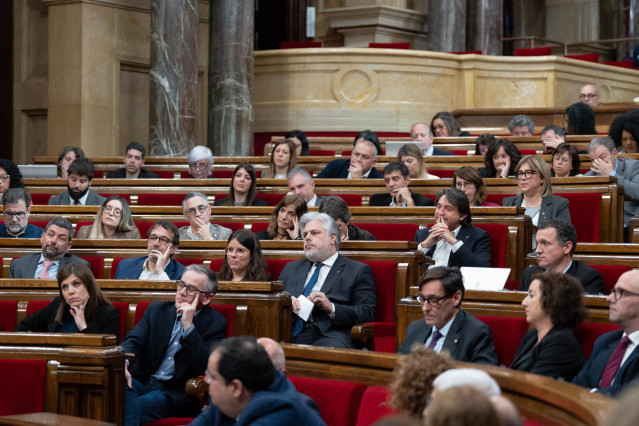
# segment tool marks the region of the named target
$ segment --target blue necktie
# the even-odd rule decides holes
[[[313,274],[307,284],[304,288],[302,294],[303,296],[308,297],[312,291],[313,288],[316,284],[318,280],[320,270],[323,265],[322,263],[318,263]],[[302,330],[304,321],[298,316],[295,322],[294,321],[292,333],[293,338],[297,336]]]

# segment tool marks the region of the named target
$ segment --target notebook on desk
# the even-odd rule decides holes
[[[25,178],[57,178],[57,165],[34,165],[30,164],[28,165],[17,165],[24,179]]]

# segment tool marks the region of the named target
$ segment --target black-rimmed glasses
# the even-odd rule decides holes
[[[424,297],[421,293],[416,294],[413,298],[418,301],[422,306],[426,303],[427,303],[432,307],[438,307],[442,300],[443,300],[450,297],[451,296],[443,296],[439,297],[435,296]]]

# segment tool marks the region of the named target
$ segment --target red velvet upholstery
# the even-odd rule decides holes
[[[258,198],[267,202],[269,206],[275,206],[284,198],[285,194],[260,193],[255,195],[255,198]]]
[[[356,426],[370,426],[382,418],[391,415],[396,415],[398,412],[389,407],[386,402],[389,395],[389,390],[387,387],[379,386],[369,386],[364,392],[361,401],[357,418]]]
[[[17,301],[6,301],[2,300],[4,301],[0,301],[0,332],[10,332],[14,331],[16,324],[15,324],[17,309]]]
[[[309,149],[309,154],[312,156],[335,156],[335,151],[333,150],[317,150]]]
[[[35,221],[29,220],[29,223],[35,226],[37,226],[43,229],[46,229],[47,224],[48,226],[49,221]]]
[[[475,226],[486,231],[490,234],[491,256],[491,267],[502,268],[506,268],[507,239],[508,235],[508,225],[502,224],[475,224]]]
[[[97,256],[81,256],[81,258],[89,262],[91,271],[96,279],[101,279],[103,270],[104,262],[104,258]]]
[[[350,157],[352,153],[352,150],[343,150],[341,153],[342,156],[345,157]]]
[[[181,206],[184,199],[184,195],[182,194],[164,193],[166,194],[154,193],[140,193],[138,197],[137,205],[144,206]]]
[[[195,258],[175,258],[175,260],[182,264],[182,265],[187,266],[194,264],[203,264],[203,259]]]
[[[528,330],[529,326],[524,317],[506,317],[484,316],[477,316],[478,319],[490,326],[493,333],[494,341],[499,363],[509,367],[515,356],[521,340]]]
[[[632,270],[632,267],[625,265],[610,265],[590,264],[590,266],[598,271],[602,275],[604,287],[604,294],[608,294],[614,287],[620,276],[625,272]]]
[[[212,259],[210,265],[210,269],[216,273],[216,274],[219,273],[220,270],[223,263],[223,258],[219,258],[215,259]]]
[[[515,56],[548,56],[552,54],[552,50],[551,46],[541,46],[543,47],[529,48],[521,48],[515,50]]]
[[[30,315],[37,312],[46,307],[52,302],[48,300],[30,300],[32,301],[28,301],[25,312],[26,315]]]
[[[304,377],[289,376],[290,381],[293,383],[298,392],[302,393],[312,398],[318,405],[320,409],[322,418],[328,426],[350,426],[356,423],[359,407],[366,385],[360,383]]]
[[[77,237],[77,234],[81,227],[82,228],[84,226],[89,226],[93,224],[93,221],[77,221],[75,225],[75,232],[74,236]]]
[[[26,413],[41,412],[44,407],[45,386],[47,371],[47,360],[19,359],[0,359],[0,376],[2,379],[2,386],[0,386],[0,416],[22,414]]]
[[[633,69],[633,60],[624,60],[620,61],[604,61],[600,63],[612,66],[624,68]]]
[[[467,156],[468,154],[468,150],[449,150],[449,151],[458,156]]]
[[[139,231],[142,240],[143,239],[147,239],[148,237],[148,233],[149,229],[153,226],[155,222],[147,221],[136,221],[135,224]]]
[[[338,196],[344,200],[349,207],[357,207],[362,205],[362,196],[359,194],[339,194]]]
[[[502,204],[503,199],[512,196],[517,195],[515,194],[487,194],[486,201],[490,202],[495,203],[501,206]]]
[[[298,42],[292,41],[280,41],[280,48],[283,49],[307,48],[321,48],[323,43],[319,41]]]
[[[278,280],[285,265],[293,260],[290,259],[265,259],[268,266],[270,275],[273,280]]]
[[[170,418],[166,418],[160,419],[150,422],[144,423],[143,426],[174,426],[187,425],[192,422],[195,418],[184,418],[172,417]]]
[[[519,287],[520,283],[519,281],[511,280],[507,280],[505,285],[504,288],[506,290],[517,291]]]
[[[49,194],[35,193],[31,193],[32,203],[35,205],[48,205],[48,201],[51,197],[53,195]]]
[[[175,221],[173,222],[172,222],[178,229],[185,226],[189,226],[189,222],[185,221]]]
[[[416,233],[419,228],[419,225],[406,223],[353,223],[354,225],[372,233],[378,241],[413,241]]]
[[[113,259],[111,267],[110,277],[109,278],[114,280],[117,269],[117,267],[120,262],[121,261],[128,258],[122,257],[118,257]]]
[[[255,222],[251,224],[251,231],[255,233],[257,233],[259,232],[267,229],[269,224],[268,222]]]
[[[599,63],[599,53],[595,52],[591,53],[583,54],[568,55],[564,55],[565,58],[575,59],[580,60],[597,63],[598,61]]]
[[[558,195],[569,200],[569,208],[571,217],[571,221],[577,232],[578,242],[599,242],[599,236],[600,208],[602,195],[600,193],[562,193]]]
[[[152,302],[139,302],[136,304],[136,308],[134,318],[134,327],[141,320],[146,310],[151,303]]]
[[[436,169],[432,170],[428,170],[428,173],[437,176],[441,178],[451,178],[454,176],[455,170],[449,170],[443,169],[437,170],[439,169]]]
[[[123,198],[130,204],[130,200],[131,194],[125,194],[117,193],[119,194],[107,193],[102,193],[98,195],[100,195],[106,198],[111,197],[109,196],[117,195]]]
[[[104,177],[104,172],[100,170],[96,170],[94,173],[94,177],[95,179],[99,179]]]
[[[129,307],[128,303],[124,302],[117,302],[113,301],[115,302],[111,302],[114,307],[118,309],[120,316],[119,320],[120,332],[120,342],[124,339],[126,332],[126,323]]]
[[[483,51],[481,50],[473,50],[469,51],[462,51],[450,52],[448,53],[461,55],[464,54],[479,54],[479,55],[483,54]]]
[[[397,262],[385,261],[362,261],[372,267],[375,280],[376,290],[376,299],[375,322],[367,323],[373,325],[374,335],[373,340],[368,349],[381,352],[396,353],[396,345],[395,300],[395,283],[398,265]]]
[[[536,155],[537,153],[537,151],[533,149],[521,149],[520,152],[523,155],[521,156],[532,155]]]
[[[603,334],[612,331],[621,329],[617,324],[595,323],[581,323],[574,328],[574,333],[582,348],[585,358],[589,359],[596,339]]]
[[[170,170],[153,170],[152,172],[158,175],[160,177],[158,178],[167,179],[173,179],[174,177],[174,171]]]
[[[409,42],[386,43],[377,43],[371,42],[368,47],[371,48],[393,49],[399,49],[410,50],[411,48],[411,43]]]

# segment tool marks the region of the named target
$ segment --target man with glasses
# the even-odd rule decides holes
[[[397,352],[401,354],[410,354],[412,345],[421,345],[438,353],[445,349],[450,352],[452,359],[458,361],[497,365],[497,356],[495,350],[492,331],[490,327],[477,319],[469,313],[461,309],[464,292],[463,278],[459,269],[455,267],[431,267],[422,276],[419,281],[419,292],[415,297],[421,305],[424,318],[414,321],[408,326],[405,340]]]
[[[618,325],[623,329],[604,334],[596,340],[590,358],[571,383],[610,395],[616,395],[639,376],[639,349],[637,349],[639,342],[639,270],[632,270],[621,275],[607,299],[609,303],[609,321]]]
[[[135,360],[132,366],[127,363],[125,370],[126,385],[125,404],[125,425],[135,425],[167,417],[195,417],[199,411],[199,401],[185,395],[185,384],[188,379],[204,374],[211,345],[225,336],[227,322],[224,317],[209,306],[217,290],[217,280],[215,274],[208,268],[202,265],[189,265],[177,283],[175,301],[151,303],[140,321],[121,343],[124,351],[135,355]]]
[[[372,195],[369,202],[369,206],[406,206],[410,207],[421,206],[433,206],[434,204],[432,200],[420,194],[414,193],[408,188],[410,182],[409,171],[406,165],[396,161],[388,163],[383,170],[385,183],[388,193]]]
[[[207,147],[199,145],[193,148],[189,153],[188,158],[189,172],[192,178],[199,179],[208,179],[212,172],[214,159],[213,158],[211,150]]]
[[[116,279],[169,280],[176,280],[180,278],[184,272],[186,267],[172,258],[173,254],[177,251],[180,239],[179,233],[177,227],[172,223],[161,220],[155,223],[148,231],[148,256],[144,256],[130,259],[124,259],[118,264],[115,276]]]
[[[580,89],[580,93],[579,97],[580,101],[588,105],[592,108],[600,106],[600,95],[598,90],[595,85],[588,84],[584,86]]]
[[[532,265],[524,270],[518,291],[528,291],[531,281],[531,277],[537,272],[555,272],[568,274],[578,279],[581,283],[586,294],[601,294],[604,290],[602,276],[598,271],[583,263],[572,259],[577,245],[577,231],[571,223],[562,219],[552,218],[539,227],[535,237],[537,246],[535,250],[537,265]]]
[[[185,197],[182,203],[184,217],[190,224],[179,229],[179,235],[181,240],[227,240],[232,233],[231,229],[215,224],[210,223],[211,209],[207,196],[199,192],[190,192]]]
[[[40,238],[44,230],[41,228],[28,223],[30,209],[31,197],[29,191],[25,188],[10,188],[4,193],[2,197],[4,220],[4,224],[0,225],[0,238]]]
[[[106,174],[105,178],[115,178],[138,179],[159,178],[159,176],[155,173],[148,171],[142,167],[145,161],[145,150],[144,146],[137,142],[131,142],[126,148],[123,160],[125,167],[110,171]]]

